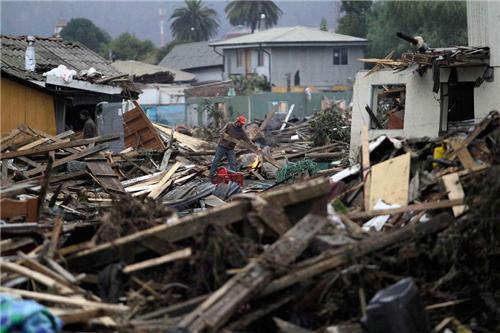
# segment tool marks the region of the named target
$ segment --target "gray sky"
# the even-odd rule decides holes
[[[9,35],[29,35],[48,36],[52,34],[57,21],[61,18],[67,21],[72,18],[81,17],[89,18],[98,26],[109,32],[113,38],[124,32],[134,33],[138,38],[152,40],[155,44],[159,44],[159,25],[158,8],[163,7],[169,17],[174,9],[183,5],[180,1],[30,1],[7,1],[1,0],[1,33]],[[284,13],[279,22],[278,26],[287,26],[302,25],[319,27],[322,16],[327,19],[329,28],[334,28],[340,6],[338,1],[282,1],[275,1]],[[223,9],[228,2],[227,0],[205,1],[207,5],[217,11],[220,23],[219,36],[233,29],[226,20]],[[168,34],[167,42],[171,39],[168,21],[165,27]]]

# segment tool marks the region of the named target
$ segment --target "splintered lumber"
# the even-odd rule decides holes
[[[101,317],[111,312],[101,308],[77,309],[68,310],[66,309],[53,308],[49,308],[50,313],[58,317],[63,321],[65,325],[77,323],[85,323],[89,320],[95,318]]]
[[[244,270],[233,277],[214,293],[196,309],[182,320],[179,325],[194,333],[203,332],[208,329],[216,331],[236,312],[238,308],[266,286],[272,280],[277,266],[282,267],[287,267],[304,251],[315,236],[326,224],[326,219],[314,214],[308,214],[274,243],[255,261],[247,265]]]
[[[69,288],[58,281],[50,277],[38,272],[22,266],[15,263],[8,262],[4,260],[0,260],[0,268],[4,271],[8,271],[22,275],[26,277],[42,284],[49,288],[65,294],[72,293],[72,289]]]
[[[411,153],[407,153],[405,154],[371,166],[370,206],[369,207],[371,210],[379,199],[383,200],[386,204],[397,204],[402,206],[407,205],[408,201],[409,192],[410,160]]]
[[[72,147],[88,145],[88,144],[112,141],[120,138],[120,134],[112,134],[91,138],[71,141],[65,142],[61,142],[45,145],[40,146],[35,148],[22,150],[20,149],[16,151],[4,153],[0,153],[0,159],[8,159],[17,157],[22,156],[27,156],[45,153],[56,150],[61,149]]]
[[[361,159],[363,173],[364,189],[363,188],[364,198],[364,207],[365,211],[371,210],[370,201],[371,182],[370,171],[370,156],[369,149],[368,132],[368,128],[365,126],[363,126],[361,134],[361,138],[362,160]]]
[[[64,305],[70,305],[80,307],[102,309],[112,312],[124,312],[129,310],[129,307],[121,304],[109,304],[100,302],[96,302],[87,300],[81,298],[73,297],[68,297],[56,295],[45,293],[35,292],[11,288],[5,287],[0,287],[0,292],[16,296],[19,296],[33,299],[43,301]]]
[[[447,227],[454,218],[448,213],[441,213],[425,223],[417,223],[392,232],[367,238],[352,245],[348,245],[344,248],[339,250],[332,250],[324,252],[318,256],[313,258],[305,260],[295,265],[297,268],[293,270],[288,274],[271,282],[262,293],[265,295],[278,291],[315,276],[344,265],[373,252],[380,250],[392,245],[412,239],[417,239],[439,231]]]
[[[181,250],[170,253],[163,256],[147,260],[142,262],[129,265],[125,266],[122,271],[126,274],[132,273],[138,271],[152,267],[160,265],[173,261],[187,258],[191,256],[192,252],[191,248],[187,248],[182,250]]]
[[[105,243],[77,252],[70,256],[66,257],[72,268],[79,270],[90,265],[104,265],[118,257],[121,249],[125,248],[129,251],[137,253],[146,250],[139,243],[146,242],[150,239],[156,237],[169,242],[173,242],[188,238],[200,233],[211,224],[224,226],[244,219],[252,205],[247,201],[237,201],[205,211],[193,214],[180,218],[177,223],[163,224],[117,239],[112,242]],[[330,186],[328,179],[317,178],[262,193],[262,197],[273,205],[282,207],[291,206],[298,203],[314,200],[323,196],[329,192]]]
[[[195,152],[201,151],[211,146],[208,142],[188,135],[183,134],[174,130],[173,129],[159,124],[153,123],[154,128],[155,128],[164,134],[170,137],[173,135],[173,138],[179,142]]]
[[[274,206],[260,196],[247,194],[248,195],[242,195],[239,197],[249,198],[251,199],[252,207],[255,212],[250,212],[249,217],[254,214],[258,216],[267,226],[277,234],[281,236],[289,230],[292,226],[282,207],[278,206]]]
[[[443,176],[442,179],[443,183],[448,193],[448,198],[451,200],[461,200],[463,201],[465,194],[460,182],[458,173],[453,173]],[[457,205],[452,207],[453,213],[455,217],[461,215],[465,210],[465,205]]]
[[[90,148],[88,148],[78,153],[76,153],[61,159],[54,162],[53,167],[54,168],[65,164],[71,161],[80,159],[100,151],[106,149],[108,145],[100,145]],[[28,171],[24,174],[26,177],[30,177],[37,174],[42,172],[44,170],[44,166],[40,168],[36,168]]]
[[[443,200],[439,201],[408,205],[403,207],[387,209],[377,210],[373,210],[366,212],[358,212],[350,213],[346,215],[349,219],[357,220],[358,219],[366,219],[371,218],[376,216],[387,215],[402,214],[400,213],[423,211],[428,210],[432,210],[445,208],[449,208],[463,204],[463,199],[458,199],[454,200]]]
[[[60,236],[62,229],[63,223],[63,219],[59,214],[54,220],[54,224],[53,231],[51,237],[49,248],[47,252],[47,256],[50,258],[53,258],[58,248]]]
[[[163,177],[153,190],[149,193],[148,197],[154,199],[156,199],[169,185],[169,180],[181,165],[181,163],[177,162],[176,162]]]

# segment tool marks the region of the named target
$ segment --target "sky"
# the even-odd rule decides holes
[[[72,18],[83,17],[90,19],[98,26],[106,30],[113,38],[124,32],[135,34],[139,39],[150,39],[158,46],[160,39],[160,27],[158,12],[160,7],[165,8],[167,16],[170,16],[175,8],[183,6],[183,2],[179,1],[51,1],[2,1],[0,6],[1,14],[1,33],[5,35],[24,35],[49,36],[53,34],[55,24],[60,18],[68,21]],[[291,26],[300,25],[318,27],[323,16],[327,20],[329,29],[335,28],[339,13],[340,2],[331,0],[327,1],[308,1],[274,0],[284,13],[277,26]],[[220,21],[219,36],[235,29],[225,20],[224,9],[229,0],[220,0],[218,1],[204,1],[206,5],[216,10]],[[167,42],[171,39],[169,25],[166,21]]]

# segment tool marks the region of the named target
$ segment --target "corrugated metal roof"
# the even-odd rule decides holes
[[[213,48],[209,46],[209,42],[197,42],[193,43],[188,43],[176,45],[162,60],[158,65],[170,68],[184,70],[195,68],[218,66],[223,66],[223,61],[222,56],[214,52]]]
[[[316,28],[300,26],[296,26],[294,27],[280,27],[262,31],[242,36],[216,42],[210,43],[211,46],[216,46],[220,47],[253,44],[279,44],[302,43],[350,43],[354,42],[361,43],[367,43],[366,39],[346,35],[324,31]]]
[[[42,74],[60,65],[64,65],[70,69],[74,69],[77,73],[82,70],[88,70],[91,66],[106,76],[111,76],[121,74],[103,58],[93,51],[78,43],[72,42],[66,42],[59,38],[36,37],[35,48],[36,70],[32,72],[24,70],[25,66],[25,53],[27,45],[26,36],[10,36],[0,35],[1,43],[1,71],[26,80],[43,80]]]
[[[179,70],[171,69],[162,66],[154,65],[146,63],[133,60],[129,60],[127,61],[116,61],[111,64],[115,69],[123,73],[138,76],[149,74],[156,74],[154,73],[169,71],[175,75],[174,81],[179,82],[193,81],[195,79],[195,75],[190,73]]]

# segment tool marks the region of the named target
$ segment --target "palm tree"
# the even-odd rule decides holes
[[[219,26],[216,11],[205,6],[201,0],[185,0],[185,7],[181,8],[176,8],[170,18],[172,21],[170,28],[174,37],[178,41],[187,42],[206,41],[217,34],[217,30]]]
[[[271,27],[277,24],[279,18],[282,14],[281,10],[272,0],[253,1],[237,0],[233,0],[225,7],[225,12],[229,21],[233,25],[245,25],[251,28],[252,33],[259,27],[260,27],[261,19],[267,28]]]

